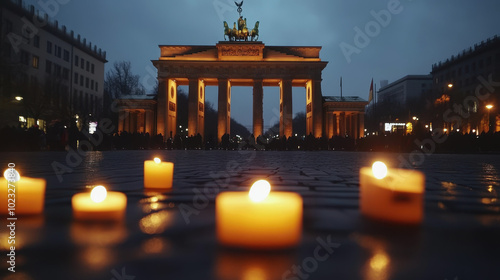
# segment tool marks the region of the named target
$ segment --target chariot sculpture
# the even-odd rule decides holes
[[[259,21],[256,22],[254,28],[251,30],[248,29],[247,24],[247,20],[241,16],[243,1],[240,3],[234,2],[238,8],[237,10],[240,16],[237,22],[234,22],[232,30],[228,23],[224,20],[224,39],[231,41],[257,41],[259,37]]]

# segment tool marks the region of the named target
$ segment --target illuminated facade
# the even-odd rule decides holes
[[[459,130],[466,133],[479,133],[491,131],[500,131],[500,100],[499,96],[500,74],[500,38],[496,36],[479,43],[444,61],[432,65],[433,90],[435,101],[443,107],[454,109],[443,118],[434,121],[448,130]]]
[[[322,120],[322,94],[321,89],[322,71],[328,63],[320,60],[319,53],[322,47],[282,47],[266,46],[261,42],[220,42],[215,46],[160,46],[161,54],[160,58],[152,62],[158,70],[159,90],[158,99],[156,132],[165,136],[176,132],[177,120],[177,85],[189,85],[188,106],[188,130],[191,135],[204,134],[204,120],[205,86],[218,86],[218,140],[225,134],[230,134],[231,96],[231,88],[235,86],[253,86],[253,133],[256,137],[263,134],[263,86],[274,86],[280,88],[280,135],[288,137],[292,136],[292,87],[302,87],[306,88],[307,124],[307,134],[311,133],[317,137],[321,137],[323,131]]]
[[[337,136],[358,139],[364,137],[364,128],[365,106],[369,103],[357,96],[353,96],[337,97],[329,96],[327,97],[323,97],[323,105],[325,129],[324,135],[330,138]]]
[[[104,85],[104,66],[106,62],[106,53],[94,45],[56,21],[51,22],[46,14],[42,14],[35,10],[34,6],[25,6],[21,0],[9,0],[0,2],[0,61],[2,68],[0,79],[0,94],[1,102],[0,128],[6,125],[15,126],[22,125],[29,127],[38,124],[43,130],[45,121],[78,119],[77,121],[87,121],[102,111],[102,105]]]

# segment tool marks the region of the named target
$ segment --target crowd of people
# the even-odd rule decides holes
[[[172,135],[165,139],[162,135],[151,135],[147,133],[135,133],[123,132],[101,135],[95,139],[89,139],[92,135],[80,132],[76,126],[67,127],[57,123],[47,128],[47,133],[35,126],[26,129],[22,127],[5,127],[0,130],[0,151],[38,151],[42,150],[59,151],[79,148],[84,140],[93,145],[85,145],[84,149],[103,150],[129,150],[152,149],[183,150],[212,150],[216,149],[231,150],[246,150],[303,151],[324,150],[347,151],[411,152],[422,148],[420,143],[429,143],[434,138],[431,133],[417,135],[410,135],[393,134],[368,136],[360,139],[336,136],[332,138],[316,138],[312,135],[301,137],[296,136],[276,138],[269,138],[261,136],[255,138],[252,134],[248,138],[232,137],[226,133],[219,142],[212,136],[203,137],[199,134],[190,136]],[[440,143],[434,143],[434,152],[447,153],[469,153],[500,152],[500,132],[495,133],[469,134],[453,133],[447,134]]]

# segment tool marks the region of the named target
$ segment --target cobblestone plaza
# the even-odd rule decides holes
[[[47,182],[45,210],[41,216],[29,217],[19,216],[16,229],[16,272],[3,279],[331,279],[498,279],[500,258],[498,237],[500,233],[500,157],[496,155],[458,155],[438,154],[416,159],[408,154],[387,154],[344,152],[267,152],[245,151],[149,151],[132,151],[88,152],[83,158],[67,152],[3,153],[0,162],[6,169],[9,162],[14,162],[21,175],[45,178]],[[268,179],[276,191],[291,191],[302,195],[304,203],[303,238],[296,248],[284,251],[256,251],[232,250],[218,245],[215,233],[215,195],[224,191],[247,191],[256,179]],[[423,224],[416,227],[386,225],[361,217],[359,210],[359,168],[370,165],[374,160],[382,160],[394,167],[411,167],[411,160],[418,160],[413,167],[426,174],[425,212]],[[122,224],[98,224],[77,222],[72,218],[71,196],[97,184],[105,185],[108,189],[125,193],[128,199],[126,218]],[[143,162],[156,156],[176,164],[173,190],[159,193],[145,191],[143,187]],[[7,251],[7,230],[1,229],[2,253]],[[7,271],[7,262],[2,262],[2,270]],[[59,178],[52,166],[58,166]]]

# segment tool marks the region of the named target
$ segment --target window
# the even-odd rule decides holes
[[[48,60],[46,60],[46,73],[51,74],[52,72],[52,62]]]
[[[460,77],[462,73],[462,68],[458,68],[458,76]]]
[[[95,66],[92,62],[91,67],[91,73],[94,74],[94,70],[96,69],[94,69],[95,67]]]
[[[95,90],[98,91],[98,82],[95,82]]]
[[[52,52],[52,42],[48,41],[47,42],[47,53],[51,54]]]
[[[36,36],[35,34],[33,42],[34,46],[34,47],[39,48],[40,44],[40,38],[37,34]]]
[[[39,67],[39,57],[34,55],[33,54],[32,61],[32,67],[36,69],[40,68]]]
[[[78,66],[79,62],[79,56],[77,55],[75,55],[75,66]]]
[[[467,73],[465,74],[469,73],[469,65],[466,65],[465,68],[464,73]]]
[[[70,55],[68,50],[64,50],[64,54],[63,59],[68,62],[69,62],[69,55]]]
[[[59,58],[61,58],[61,47],[57,45],[55,45],[54,50],[54,55],[58,57]]]
[[[77,84],[78,84],[78,73],[75,73],[74,76],[74,83]]]
[[[91,80],[91,89],[94,90],[94,80]]]
[[[472,63],[471,70],[473,73],[476,71],[476,63],[474,63],[476,62]]]
[[[89,67],[90,69],[90,64],[88,60],[86,63],[86,71],[89,72],[90,71]]]
[[[60,77],[61,77],[62,73],[62,67],[59,65],[55,63],[54,64],[54,72],[55,76]]]
[[[81,69],[84,69],[84,60],[85,59],[81,58],[80,63]]]
[[[89,88],[89,78],[86,78],[85,84],[86,88]]]
[[[23,50],[21,52],[21,63],[25,65],[29,65],[30,61],[30,54],[27,52]]]
[[[67,68],[63,68],[62,73],[62,75],[63,79],[68,80],[69,80],[69,69]]]
[[[84,79],[82,74],[80,77],[80,86],[83,86]]]

